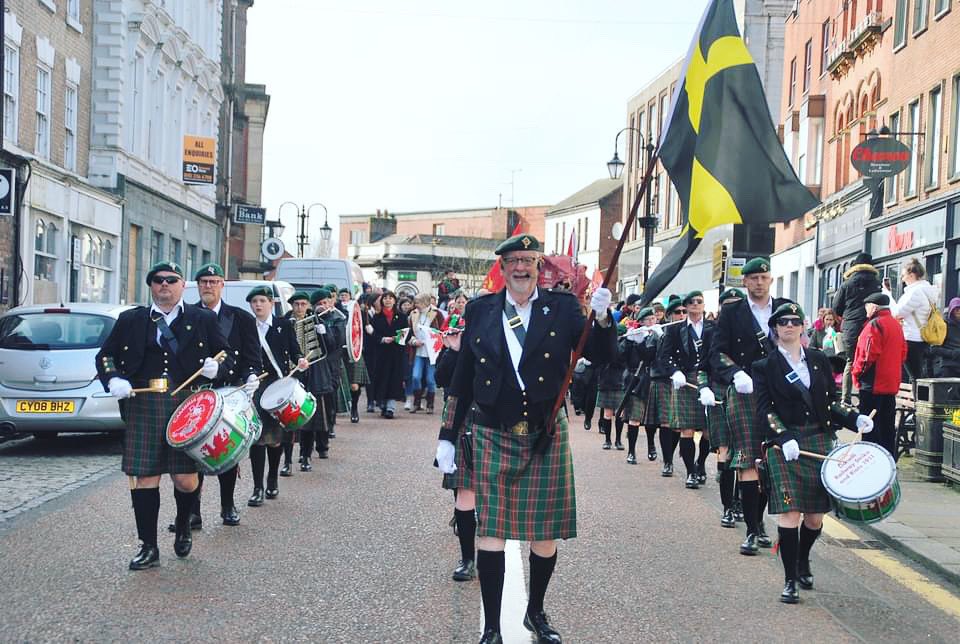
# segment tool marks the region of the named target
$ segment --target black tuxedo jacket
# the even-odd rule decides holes
[[[218,326],[228,341],[230,352],[234,357],[234,366],[229,369],[225,378],[218,386],[243,384],[249,375],[259,375],[262,371],[261,350],[254,316],[246,310],[222,302],[218,314]]]
[[[775,345],[768,337],[769,329],[761,329],[750,309],[749,298],[730,303],[722,307],[717,322],[717,329],[712,344],[709,358],[711,378],[725,387],[732,383],[734,374],[741,369],[750,375],[753,363],[776,351]],[[782,304],[792,302],[788,299],[775,297],[772,304],[773,312]]]
[[[685,374],[708,370],[708,357],[716,330],[716,324],[712,321],[704,319],[699,348],[694,341],[695,335],[688,322],[674,324],[665,328],[662,351],[664,366],[670,375],[679,370]]]

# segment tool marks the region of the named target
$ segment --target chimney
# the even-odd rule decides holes
[[[370,242],[373,243],[391,235],[396,234],[396,222],[395,218],[390,216],[385,208],[382,212],[378,209],[376,215],[370,219]]]

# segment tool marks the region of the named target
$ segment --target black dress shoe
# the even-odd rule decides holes
[[[336,434],[334,429],[332,426],[328,432],[328,438],[336,438]]]
[[[302,472],[311,472],[313,469],[312,465],[311,465],[308,457],[304,457],[301,461],[300,468]]]
[[[254,488],[253,493],[247,502],[248,506],[253,507],[258,507],[263,505],[264,501],[264,492],[263,488]]]
[[[280,472],[280,476],[285,477],[289,477],[293,476],[292,465],[291,463],[285,463],[283,467],[281,468]]]
[[[732,510],[728,508],[723,510],[720,523],[722,527],[727,528],[735,528],[736,522],[733,516]]]
[[[671,463],[664,463],[661,472],[661,477],[672,477],[674,473],[673,464]]]
[[[782,603],[793,604],[799,603],[799,594],[796,580],[789,579],[785,583],[784,588],[780,596],[780,600]]]
[[[368,403],[366,410],[367,413],[375,413],[376,409],[375,404],[372,403]]]
[[[592,424],[590,419],[584,419],[584,428],[586,431],[590,431]]]
[[[747,535],[745,540],[740,547],[740,554],[748,556],[755,556],[758,552],[759,549],[757,543],[757,534],[751,533]]]
[[[385,409],[381,409],[380,414],[380,415],[382,418],[386,418],[387,410]]]
[[[465,562],[461,561],[453,573],[452,578],[455,581],[470,581],[476,577],[476,567],[474,561],[467,561]]]
[[[265,495],[267,499],[273,499],[277,498],[279,494],[279,490],[276,486],[276,484],[271,488],[268,482],[268,486],[265,491]]]
[[[738,522],[744,522],[744,518],[742,508],[742,504],[739,498],[734,498],[732,510],[733,511],[734,519]]]
[[[239,513],[234,505],[222,508],[221,512],[221,516],[224,525],[231,526],[239,525],[240,521]]]
[[[548,618],[545,612],[541,611],[533,615],[525,614],[523,625],[530,631],[536,634],[537,638],[539,644],[562,644],[562,639],[558,632],[551,627],[548,622]]]
[[[702,485],[706,483],[707,476],[705,471],[704,469],[700,469],[697,474],[698,482]]]
[[[602,445],[602,449],[605,450],[609,450],[613,447],[612,446],[611,442],[608,440]]]
[[[621,442],[616,440],[615,444],[615,448],[620,451],[626,450],[625,449],[625,448]]]
[[[648,450],[648,454],[647,455],[648,461],[652,462],[657,460],[658,454],[656,450],[652,449],[653,450]]]
[[[129,570],[142,570],[159,565],[159,548],[155,545],[142,544],[138,553],[129,563]]]
[[[200,515],[192,514],[190,516],[190,526],[191,530],[202,530],[202,518]],[[176,524],[171,522],[168,526],[168,530],[171,534],[176,532]]]
[[[351,423],[355,424],[359,422],[359,416],[357,412],[351,412]]]
[[[685,487],[688,489],[699,489],[699,477],[695,474],[688,474],[685,483]]]
[[[320,459],[329,459],[328,450],[323,450],[318,452],[318,454],[317,458]]]
[[[629,464],[636,464],[637,462],[636,456],[634,454],[630,453],[627,457],[626,462]]]
[[[760,547],[767,548],[771,548],[773,544],[769,536],[766,534],[764,525],[762,521],[758,525],[757,544]]]
[[[389,419],[393,419],[394,417],[394,411],[388,409],[388,410],[384,411],[383,416],[384,418]]]
[[[188,525],[182,530],[177,530],[173,546],[176,556],[180,558],[185,558],[190,554],[192,547],[192,535]]]
[[[805,562],[802,561],[798,563],[798,575],[797,580],[801,588],[808,590],[814,589],[814,577],[810,569],[809,561]]]
[[[502,644],[503,641],[500,632],[492,629],[487,629],[483,634],[479,643],[480,644]]]

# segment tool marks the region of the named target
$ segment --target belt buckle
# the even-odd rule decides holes
[[[521,316],[517,315],[507,320],[509,328],[514,329],[518,328],[518,327],[522,326],[522,321]]]
[[[529,425],[528,421],[522,421],[517,423],[509,428],[510,433],[517,435],[524,436],[529,434]]]

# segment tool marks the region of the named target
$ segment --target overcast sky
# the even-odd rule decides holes
[[[249,12],[246,82],[266,84],[271,100],[265,140],[263,204],[272,220],[281,202],[322,203],[329,209],[331,226],[336,230],[336,216],[386,209],[395,212],[494,206],[554,204],[595,180],[606,177],[616,132],[625,125],[627,100],[658,73],[685,53],[707,0],[487,0],[480,2],[425,0],[272,0],[256,3]],[[293,207],[283,209],[288,250],[292,244]],[[322,223],[322,208],[312,210],[311,241]]]

